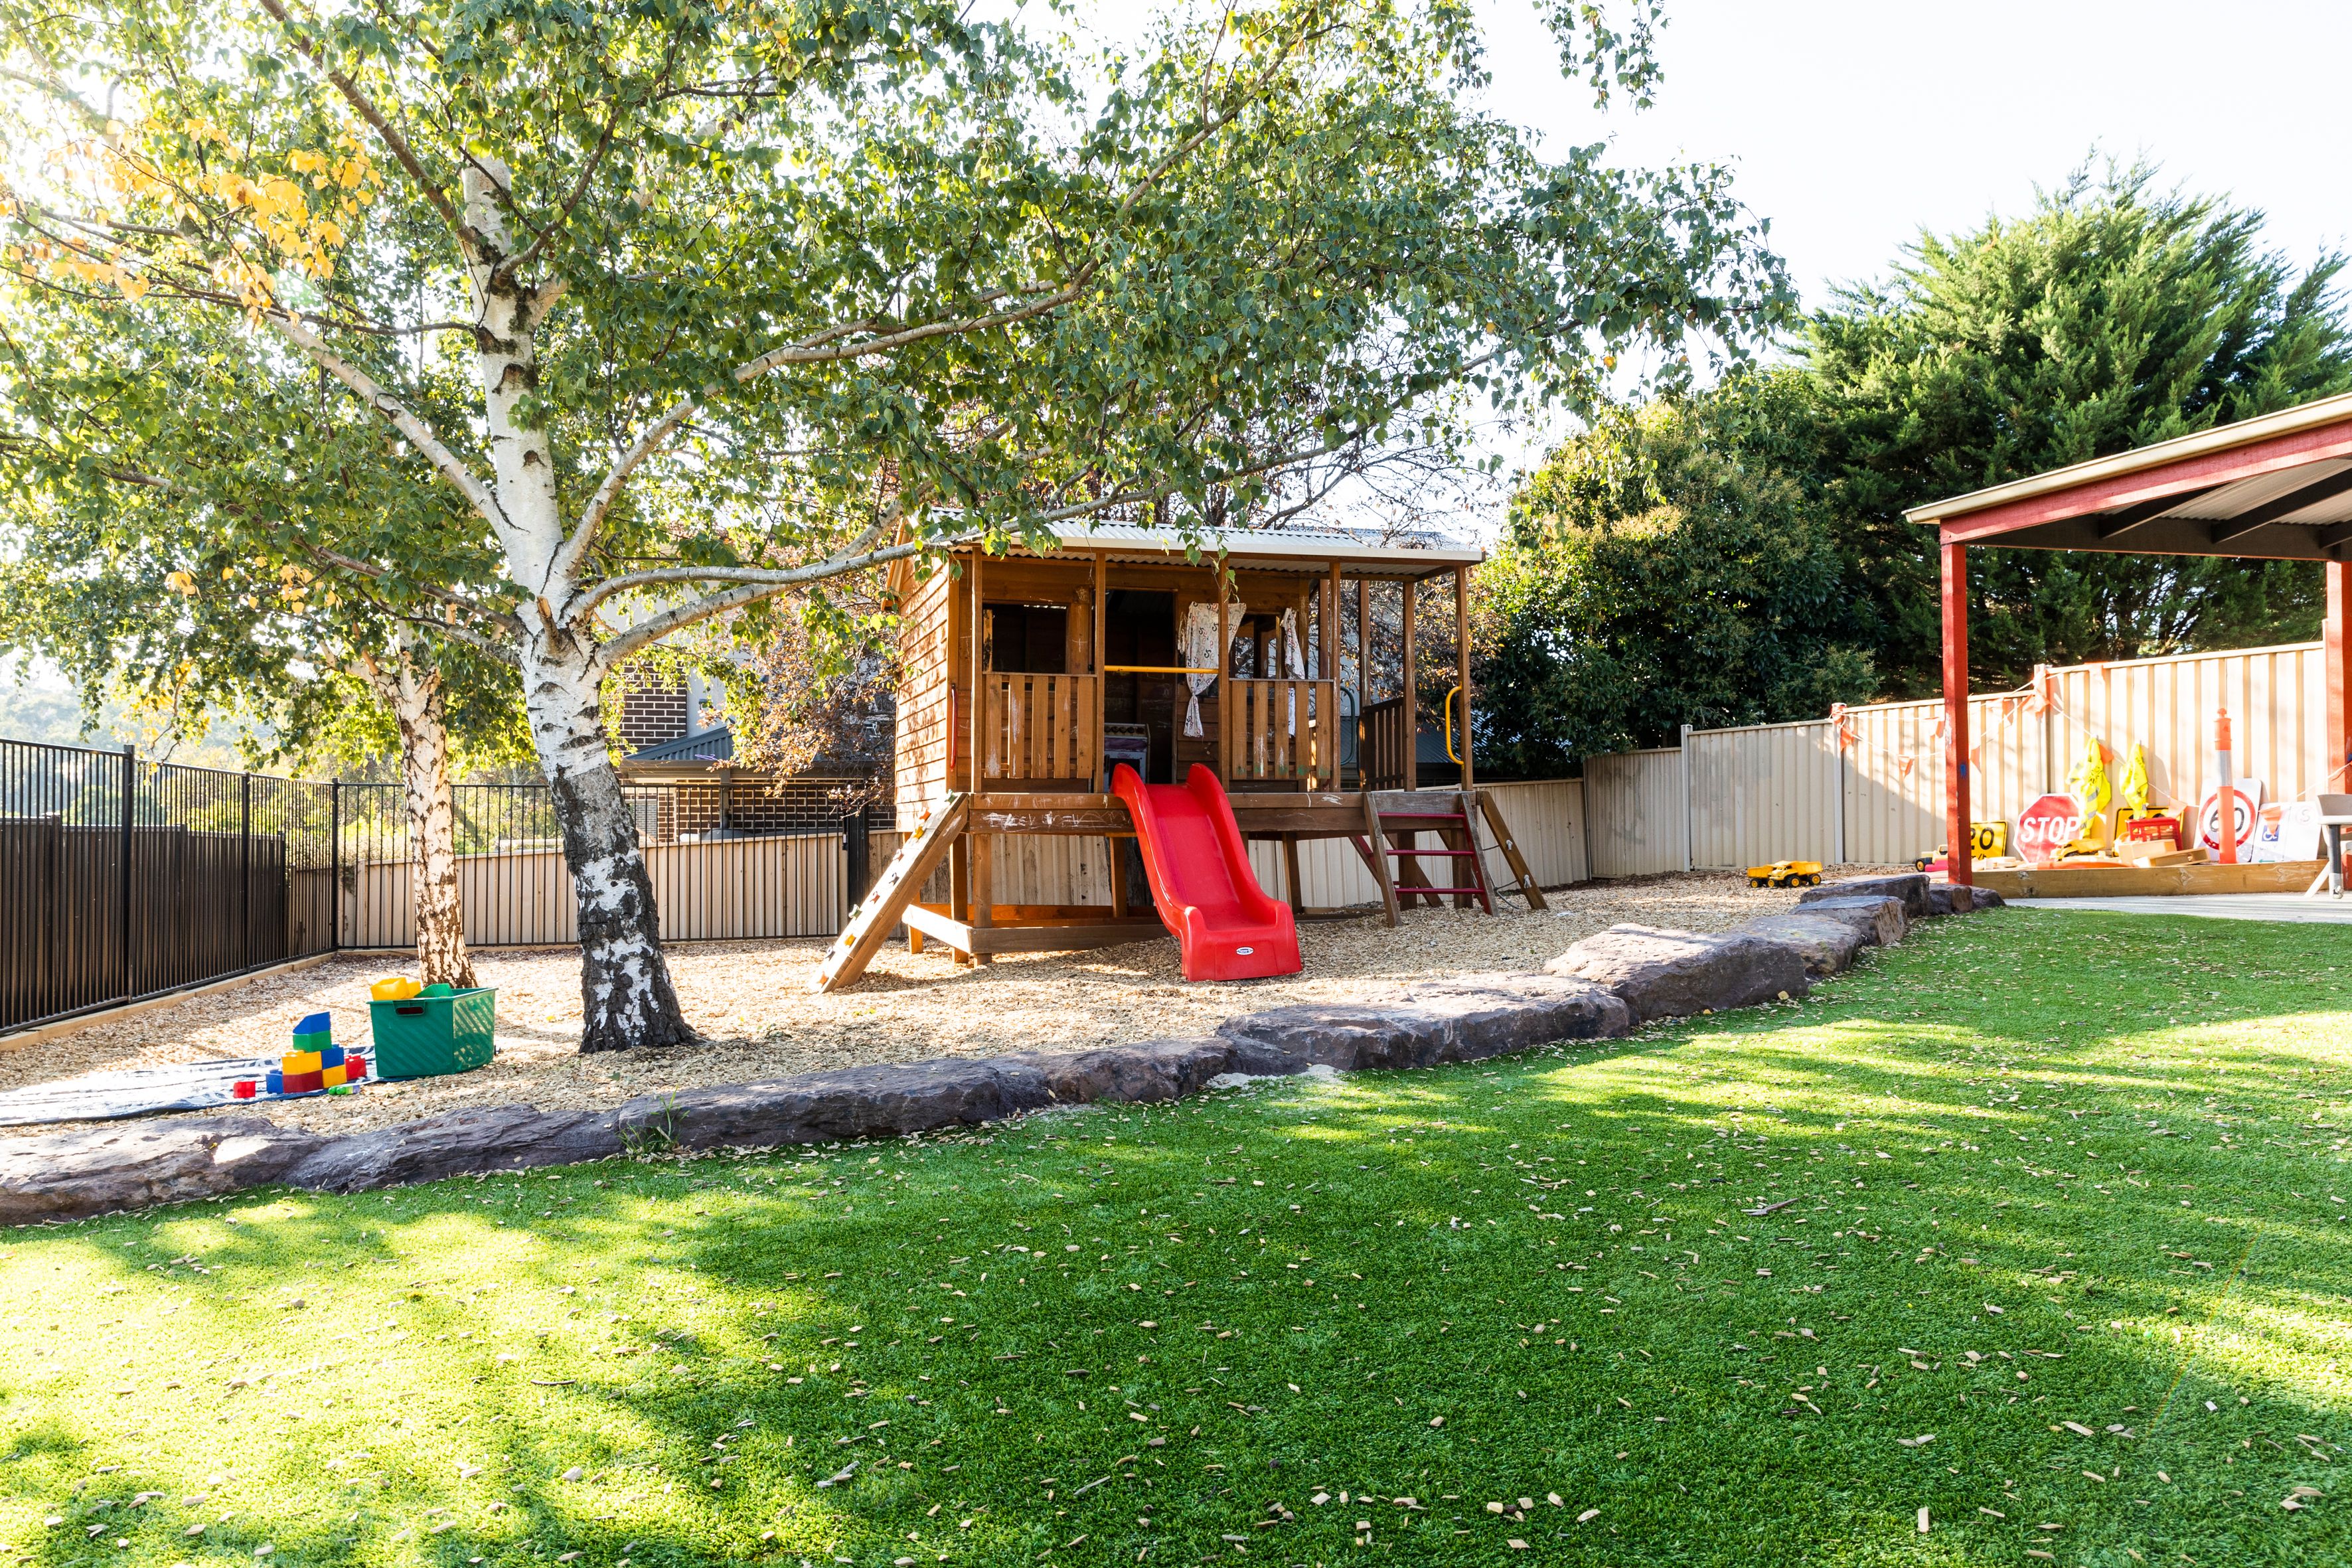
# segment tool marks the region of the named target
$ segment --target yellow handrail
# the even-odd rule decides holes
[[[1444,739],[1449,758],[1459,766],[1463,761],[1454,748],[1452,710],[1454,697],[1462,690],[1458,684],[1449,689],[1444,700],[1443,710],[1443,720]]]

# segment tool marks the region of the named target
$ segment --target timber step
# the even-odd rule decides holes
[[[1401,906],[1420,899],[1434,908],[1450,897],[1457,909],[1475,905],[1493,914],[1495,891],[1486,870],[1486,846],[1479,841],[1478,820],[1483,816],[1514,876],[1517,890],[1535,911],[1547,907],[1533,876],[1491,796],[1475,790],[1456,792],[1445,802],[1385,805],[1371,792],[1364,795],[1365,831],[1351,840],[1381,888],[1388,924],[1396,925]],[[1421,863],[1432,859],[1454,862],[1451,881],[1441,887],[1431,882]],[[1423,847],[1423,834],[1435,834],[1440,847]]]
[[[906,915],[931,874],[944,859],[964,828],[970,798],[964,793],[952,793],[906,838],[829,949],[810,989],[826,994],[855,983],[864,973],[883,943]]]

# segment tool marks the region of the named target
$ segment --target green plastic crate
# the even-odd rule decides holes
[[[370,1008],[373,1046],[369,1068],[375,1078],[393,1079],[459,1073],[489,1064],[494,1055],[495,989],[486,987],[402,1000],[371,1000]]]

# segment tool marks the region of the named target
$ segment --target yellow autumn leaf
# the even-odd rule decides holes
[[[193,596],[195,591],[195,584],[193,575],[184,570],[176,570],[167,574],[164,581],[167,587],[184,595]]]

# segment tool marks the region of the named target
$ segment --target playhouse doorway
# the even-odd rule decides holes
[[[1149,735],[1150,756],[1146,783],[1172,784],[1177,728],[1183,710],[1182,677],[1129,671],[1105,675],[1104,718],[1106,725],[1133,726]],[[1169,668],[1178,664],[1174,593],[1113,588],[1105,598],[1103,666],[1108,670],[1122,667]]]

